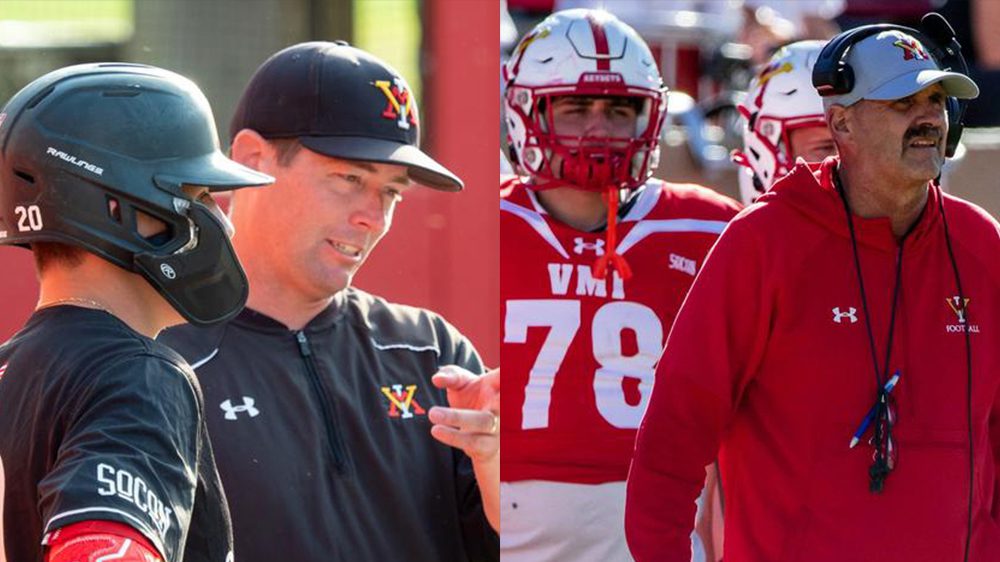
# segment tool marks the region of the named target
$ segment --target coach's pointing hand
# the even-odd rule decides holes
[[[484,510],[491,525],[499,532],[500,528],[499,505],[499,468],[500,450],[499,427],[500,395],[500,375],[499,368],[478,376],[458,366],[446,364],[432,378],[432,383],[439,388],[446,389],[449,407],[434,406],[428,413],[430,421],[434,424],[431,429],[432,436],[443,443],[461,449],[471,458],[482,497]]]

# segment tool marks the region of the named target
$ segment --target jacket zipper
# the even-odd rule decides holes
[[[333,421],[337,417],[334,402],[327,393],[324,387],[315,364],[309,342],[304,331],[297,331],[295,335],[299,348],[300,353],[304,361],[312,389],[319,399],[321,412],[326,432],[328,444],[337,473],[344,473],[344,455],[341,445],[340,435]]]

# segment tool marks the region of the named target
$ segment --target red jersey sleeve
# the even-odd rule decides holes
[[[636,448],[629,475],[625,521],[628,544],[636,561],[688,562],[690,558],[690,535],[695,519],[695,501],[705,479],[705,467],[716,458],[720,440],[762,355],[767,338],[769,312],[763,278],[764,247],[737,219],[719,238],[679,312],[658,365],[649,407],[638,431]]]

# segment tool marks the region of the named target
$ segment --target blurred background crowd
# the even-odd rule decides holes
[[[569,8],[604,8],[635,28],[652,49],[669,92],[668,120],[662,136],[663,152],[656,176],[673,182],[692,182],[711,187],[729,196],[738,197],[737,165],[730,160],[731,150],[741,147],[744,121],[737,109],[755,72],[782,45],[805,39],[827,40],[845,29],[872,23],[891,23],[917,28],[923,14],[936,10],[950,21],[981,94],[967,109],[962,147],[947,166],[944,188],[984,207],[995,217],[1000,217],[1000,194],[994,166],[1000,157],[1000,62],[1000,1],[989,0],[502,0],[500,43],[503,56],[508,55],[520,37],[551,12]]]

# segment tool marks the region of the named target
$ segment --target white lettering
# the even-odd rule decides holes
[[[593,278],[590,266],[584,265],[577,265],[577,279],[576,296],[583,296],[589,295],[603,298],[607,296],[606,284],[604,280],[600,280]]]
[[[98,464],[98,481],[103,484],[107,485],[107,489],[98,488],[99,495],[106,496],[115,495],[115,483],[113,479],[105,474],[106,472],[114,473],[114,468],[104,463]]]
[[[48,146],[46,153],[51,156],[56,157],[68,163],[86,170],[99,176],[103,175],[103,168],[90,163],[84,160],[78,160],[76,156],[71,155],[65,152]]]
[[[166,507],[163,503],[142,478],[136,476],[125,470],[119,470],[108,464],[100,463],[97,468],[97,480],[104,486],[97,488],[100,496],[116,496],[134,505],[142,512],[147,514],[160,533],[165,533],[170,529],[172,509]]]
[[[612,271],[612,298],[621,300],[625,298],[624,287],[623,279],[620,276],[617,271]]]
[[[134,503],[133,498],[133,485],[135,481],[134,477],[127,471],[122,470],[117,473],[117,478],[118,496],[121,498]]]
[[[671,253],[669,256],[670,264],[670,269],[677,270],[688,274],[692,276],[696,275],[697,266],[695,260],[690,259],[676,254]]]
[[[608,281],[594,278],[591,267],[587,265],[581,265],[550,263],[547,265],[551,290],[553,295],[563,296],[568,294],[574,271],[576,269],[576,289],[575,294],[579,296],[593,296],[606,299],[608,290]],[[611,271],[611,297],[618,300],[625,300],[624,282],[617,271]]]
[[[548,268],[551,288],[553,295],[567,295],[569,284],[572,276],[573,266],[570,264],[565,264],[549,263]]]

